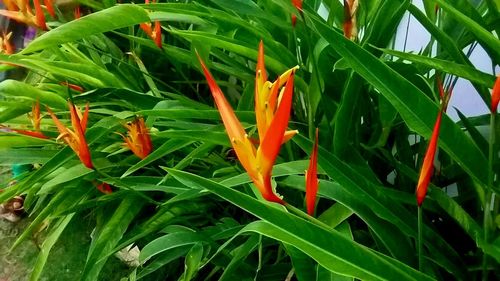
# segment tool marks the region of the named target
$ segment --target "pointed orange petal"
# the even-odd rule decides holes
[[[31,120],[35,131],[40,131],[40,125],[41,121],[40,112],[40,104],[38,100],[37,100],[35,104],[32,107]]]
[[[88,119],[89,111],[89,103],[87,102],[83,116],[81,122],[80,122],[83,133],[85,133],[87,128]]]
[[[104,182],[102,183],[98,185],[97,184],[97,189],[103,193],[106,194],[110,194],[112,193],[112,189],[111,189],[110,185]]]
[[[140,141],[142,145],[143,154],[146,156],[149,155],[152,150],[152,142],[150,137],[148,128],[147,128],[144,120],[141,116],[138,121],[139,127]]]
[[[74,10],[74,17],[75,19],[79,19],[81,16],[81,12],[80,5],[77,5]]]
[[[292,73],[286,83],[284,93],[275,115],[257,152],[262,174],[265,176],[271,174],[272,167],[278,155],[285,132],[288,126],[292,102],[294,86],[294,74]]]
[[[78,139],[78,143],[79,145],[77,154],[83,164],[88,168],[93,169],[93,164],[92,164],[90,152],[85,137],[83,129],[81,124],[82,124],[77,112],[75,106],[69,102],[69,104],[71,119],[76,136]],[[88,110],[85,111],[88,113]]]
[[[438,114],[437,118],[431,137],[426,153],[424,157],[422,166],[417,186],[416,193],[416,197],[418,206],[421,206],[425,198],[430,180],[433,172],[433,166],[435,155],[437,148],[440,126],[442,114],[443,110],[440,110]]]
[[[249,174],[251,178],[257,178],[259,173],[255,157],[255,148],[249,139],[243,127],[237,118],[232,108],[211,74],[198,54],[197,55],[201,65],[217,107],[231,143],[241,164]]]
[[[154,40],[156,45],[161,49],[163,48],[162,45],[162,38],[161,25],[159,21],[155,21],[154,26]]]
[[[50,139],[42,133],[41,132],[33,131],[18,129],[13,129],[3,125],[0,125],[0,129],[1,131],[10,133],[13,132],[24,135],[28,136],[33,137],[44,139]]]
[[[198,57],[212,94],[220,114],[223,122],[226,128],[230,140],[241,140],[245,139],[246,133],[243,127],[237,118],[231,106],[225,97],[222,91],[216,83],[213,77],[207,68],[204,63],[198,55]]]
[[[311,153],[309,165],[306,175],[306,202],[307,210],[308,214],[312,216],[314,213],[316,199],[318,188],[317,168],[318,134],[318,128],[316,128],[315,141],[312,152]]]
[[[67,133],[67,129],[60,121],[55,115],[49,107],[46,107],[47,111],[53,120],[57,127],[60,134],[65,134]]]
[[[298,133],[300,132],[297,130],[289,130],[291,131],[286,131],[284,134],[283,140],[282,143],[283,144],[287,142],[294,136]]]
[[[53,4],[53,0],[44,0],[44,3],[47,9],[47,10],[51,16],[52,18],[56,18],[56,16]]]
[[[351,10],[350,6],[347,0],[344,0],[344,21],[343,26],[344,36],[349,39],[351,39],[352,35],[352,27],[353,27]]]
[[[498,75],[495,83],[493,87],[492,93],[491,110],[492,113],[496,113],[497,112],[497,108],[500,101],[500,75]]]
[[[261,140],[267,129],[266,124],[266,116],[265,114],[266,110],[266,106],[265,104],[269,94],[270,83],[266,83],[267,79],[267,76],[265,68],[264,55],[264,47],[262,39],[259,44],[258,55],[257,59],[256,72],[255,83],[254,96],[255,110],[257,127]]]
[[[151,37],[152,36],[153,32],[152,33],[151,23],[140,23],[140,27],[147,35]]]
[[[40,0],[34,0],[33,2],[35,9],[36,21],[37,26],[44,30],[46,30],[48,29],[46,23],[45,16],[42,8],[40,4]]]
[[[21,23],[30,24],[30,25],[32,24],[30,20],[30,19],[20,12],[15,11],[1,10],[0,11],[0,15],[4,16],[11,19]]]

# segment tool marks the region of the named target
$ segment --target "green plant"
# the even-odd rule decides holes
[[[0,202],[22,193],[33,221],[13,247],[29,237],[45,221],[52,221],[31,278],[39,279],[50,250],[67,225],[79,223],[74,217],[88,216],[92,222],[93,234],[81,280],[101,280],[100,272],[114,253],[132,244],[139,246],[141,267],[131,269],[130,280],[250,279],[281,280],[295,276],[297,280],[328,280],[342,277],[362,280],[494,279],[499,276],[500,246],[498,223],[498,133],[496,114],[462,118],[456,123],[440,110],[439,76],[449,90],[459,77],[470,81],[489,108],[495,76],[475,68],[463,50],[468,46],[482,46],[492,60],[492,69],[499,64],[500,54],[498,2],[425,0],[425,11],[420,10],[409,1],[343,1],[307,0],[298,11],[289,0],[199,0],[115,5],[115,1],[78,1],[95,12],[74,20],[58,9],[58,21],[47,21],[50,30],[42,33],[24,49],[13,55],[0,55],[0,62],[29,70],[24,81],[7,80],[0,83],[0,122],[2,126],[0,160],[4,165],[31,163],[42,164],[14,185],[0,192]],[[264,200],[239,162],[232,147],[214,104],[195,51],[210,71],[248,135],[248,143],[262,131],[254,112],[255,79],[267,69],[270,80],[296,65],[293,100],[289,128],[301,132],[283,145],[273,165],[271,187],[287,201],[285,206]],[[72,119],[68,119],[67,100],[78,106],[90,104],[85,136],[92,162],[84,166],[69,147],[57,140],[57,125],[46,116],[49,106],[64,126],[83,129],[83,116],[75,123],[76,109],[70,105]],[[432,36],[426,47],[419,54],[405,53],[391,48],[397,28],[408,11]],[[438,164],[419,214],[415,197],[418,175],[438,114],[440,119]],[[317,161],[319,184],[316,218],[304,212],[305,172],[315,136],[315,128],[319,128]],[[134,120],[144,120],[137,133],[149,128],[153,149],[135,155],[127,149],[121,136]],[[25,116],[38,101],[42,112],[40,131]],[[139,24],[161,22],[162,36],[146,34]],[[265,65],[258,65],[259,41],[266,46]],[[444,188],[455,183],[459,195],[450,198]],[[480,126],[491,126],[487,138],[480,133]],[[26,131],[42,133],[45,138],[25,136]],[[133,147],[134,134],[129,132],[128,147]],[[320,6],[327,9],[327,17],[319,16]]]

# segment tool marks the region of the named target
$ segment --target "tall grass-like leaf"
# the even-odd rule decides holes
[[[38,254],[37,259],[34,266],[33,265],[33,270],[30,276],[30,281],[34,281],[39,280],[41,274],[45,265],[49,254],[51,250],[55,243],[56,243],[68,224],[70,223],[74,215],[75,214],[70,214],[58,220],[55,225],[53,229],[43,243],[41,248],[41,252]]]
[[[487,30],[482,27],[479,23],[473,20],[458,10],[452,5],[442,0],[433,0],[443,9],[452,16],[458,21],[473,34],[480,43],[494,59],[494,61],[499,62],[500,60],[500,41],[491,33]]]
[[[102,257],[108,257],[115,247],[129,226],[129,225],[141,209],[144,203],[141,199],[132,195],[124,198],[115,211],[96,236],[91,246],[83,272],[81,280],[87,280],[91,281],[100,279],[98,277],[107,259]]]
[[[39,36],[26,47],[21,53],[23,54],[30,53],[51,47],[85,38],[91,35],[110,31],[150,21],[148,14],[144,9],[136,5],[128,4],[123,4],[93,13],[76,20],[69,22]]]
[[[367,280],[385,279],[398,280],[413,280],[417,278],[430,281],[430,277],[416,271],[398,261],[376,253],[356,243],[349,240],[334,230],[328,230],[278,209],[266,207],[266,204],[241,193],[211,181],[192,174],[175,170],[169,170],[172,175],[187,186],[194,186],[207,189],[235,205],[266,221],[254,222],[245,228],[244,233],[254,226],[256,232],[293,245],[316,260],[322,265],[333,271]]]
[[[431,135],[437,111],[437,105],[430,100],[426,95],[410,82],[375,57],[327,26],[315,16],[311,16],[311,21],[318,33],[329,42],[331,46],[343,57],[358,74],[379,90],[382,95],[396,108],[408,126],[417,133],[427,137]],[[440,144],[449,155],[460,164],[467,173],[477,181],[486,185],[487,174],[484,168],[487,162],[478,147],[445,115],[442,122],[442,129],[440,137]]]

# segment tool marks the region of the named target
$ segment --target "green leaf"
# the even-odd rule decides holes
[[[429,138],[432,132],[438,111],[438,106],[419,89],[398,73],[351,41],[346,39],[339,33],[326,26],[323,21],[315,16],[311,16],[312,23],[318,33],[329,42],[331,47],[335,49],[351,66],[355,71],[380,91],[383,96],[395,107],[409,127],[417,133]],[[487,172],[483,167],[487,166],[487,161],[478,148],[447,115],[443,116],[439,144],[454,160],[458,162],[469,175],[482,184],[487,185]]]
[[[67,108],[67,103],[65,98],[55,93],[41,90],[23,82],[18,81],[14,80],[5,80],[0,83],[0,95],[10,97],[25,97],[30,99],[34,102],[39,101],[41,103],[51,107],[60,108]]]
[[[367,280],[383,279],[398,280],[414,280],[417,276],[423,280],[431,278],[405,265],[398,261],[379,254],[346,238],[334,230],[329,230],[276,208],[269,208],[265,203],[252,198],[246,195],[211,181],[192,174],[175,170],[169,170],[172,175],[187,186],[205,188],[246,211],[267,221],[258,221],[246,226],[242,232],[253,231],[293,245],[316,260],[317,262],[333,271]]]
[[[206,241],[204,237],[199,234],[195,232],[185,231],[180,232],[176,232],[165,235],[156,239],[145,245],[140,254],[139,259],[140,263],[144,263],[152,257],[161,253],[168,250],[187,245],[192,245],[196,244],[200,242]]]
[[[477,22],[467,16],[453,6],[448,3],[441,0],[434,0],[439,6],[453,17],[459,22],[473,34],[481,44],[493,58],[494,62],[500,62],[500,41],[492,33],[485,29]]]
[[[195,244],[194,244],[188,253],[187,253],[185,261],[185,270],[183,276],[183,280],[187,281],[191,280],[199,269],[200,268],[199,266],[203,257],[204,250],[203,248],[203,244],[199,242]]]
[[[31,42],[21,53],[23,54],[30,53],[66,43],[75,41],[92,35],[101,33],[150,21],[148,14],[144,9],[136,5],[128,4],[119,5],[87,15],[79,19],[69,22],[41,35]]]
[[[113,253],[114,249],[129,226],[129,225],[142,208],[144,201],[135,196],[126,196],[109,219],[96,235],[90,248],[85,266],[82,275],[81,280],[86,280],[91,281],[100,279],[98,277],[110,253]]]
[[[45,239],[41,247],[40,252],[37,257],[36,261],[33,267],[33,270],[30,276],[30,281],[34,281],[39,280],[40,276],[42,272],[50,252],[55,243],[57,242],[60,236],[75,214],[72,214],[59,219],[56,223],[49,235]]]
[[[388,49],[379,49],[388,54],[396,56],[409,61],[424,65],[430,68],[434,69],[454,75],[483,85],[487,87],[491,87],[494,83],[496,77],[490,74],[482,72],[473,67],[465,65],[459,64],[446,60],[439,59],[435,58],[431,58],[426,56],[406,53],[394,50]]]
[[[134,172],[151,163],[163,157],[184,147],[191,144],[184,139],[172,139],[167,141],[159,147],[153,150],[153,152],[143,159],[137,163],[131,166],[121,177],[122,178],[126,177]]]

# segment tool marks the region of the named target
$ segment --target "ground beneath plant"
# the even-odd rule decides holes
[[[40,280],[45,281],[71,281],[78,280],[82,272],[90,242],[90,225],[86,225],[85,220],[78,220],[79,223],[70,223],[61,236],[58,242],[53,247]],[[40,251],[39,247],[43,242],[43,237],[35,238],[31,237],[23,242],[17,247],[10,252],[10,248],[23,231],[31,222],[31,218],[24,218],[17,223],[13,223],[0,219],[0,281],[24,281],[28,280],[37,257]],[[105,266],[99,280],[119,280],[129,272],[129,268],[116,258],[112,257]]]

